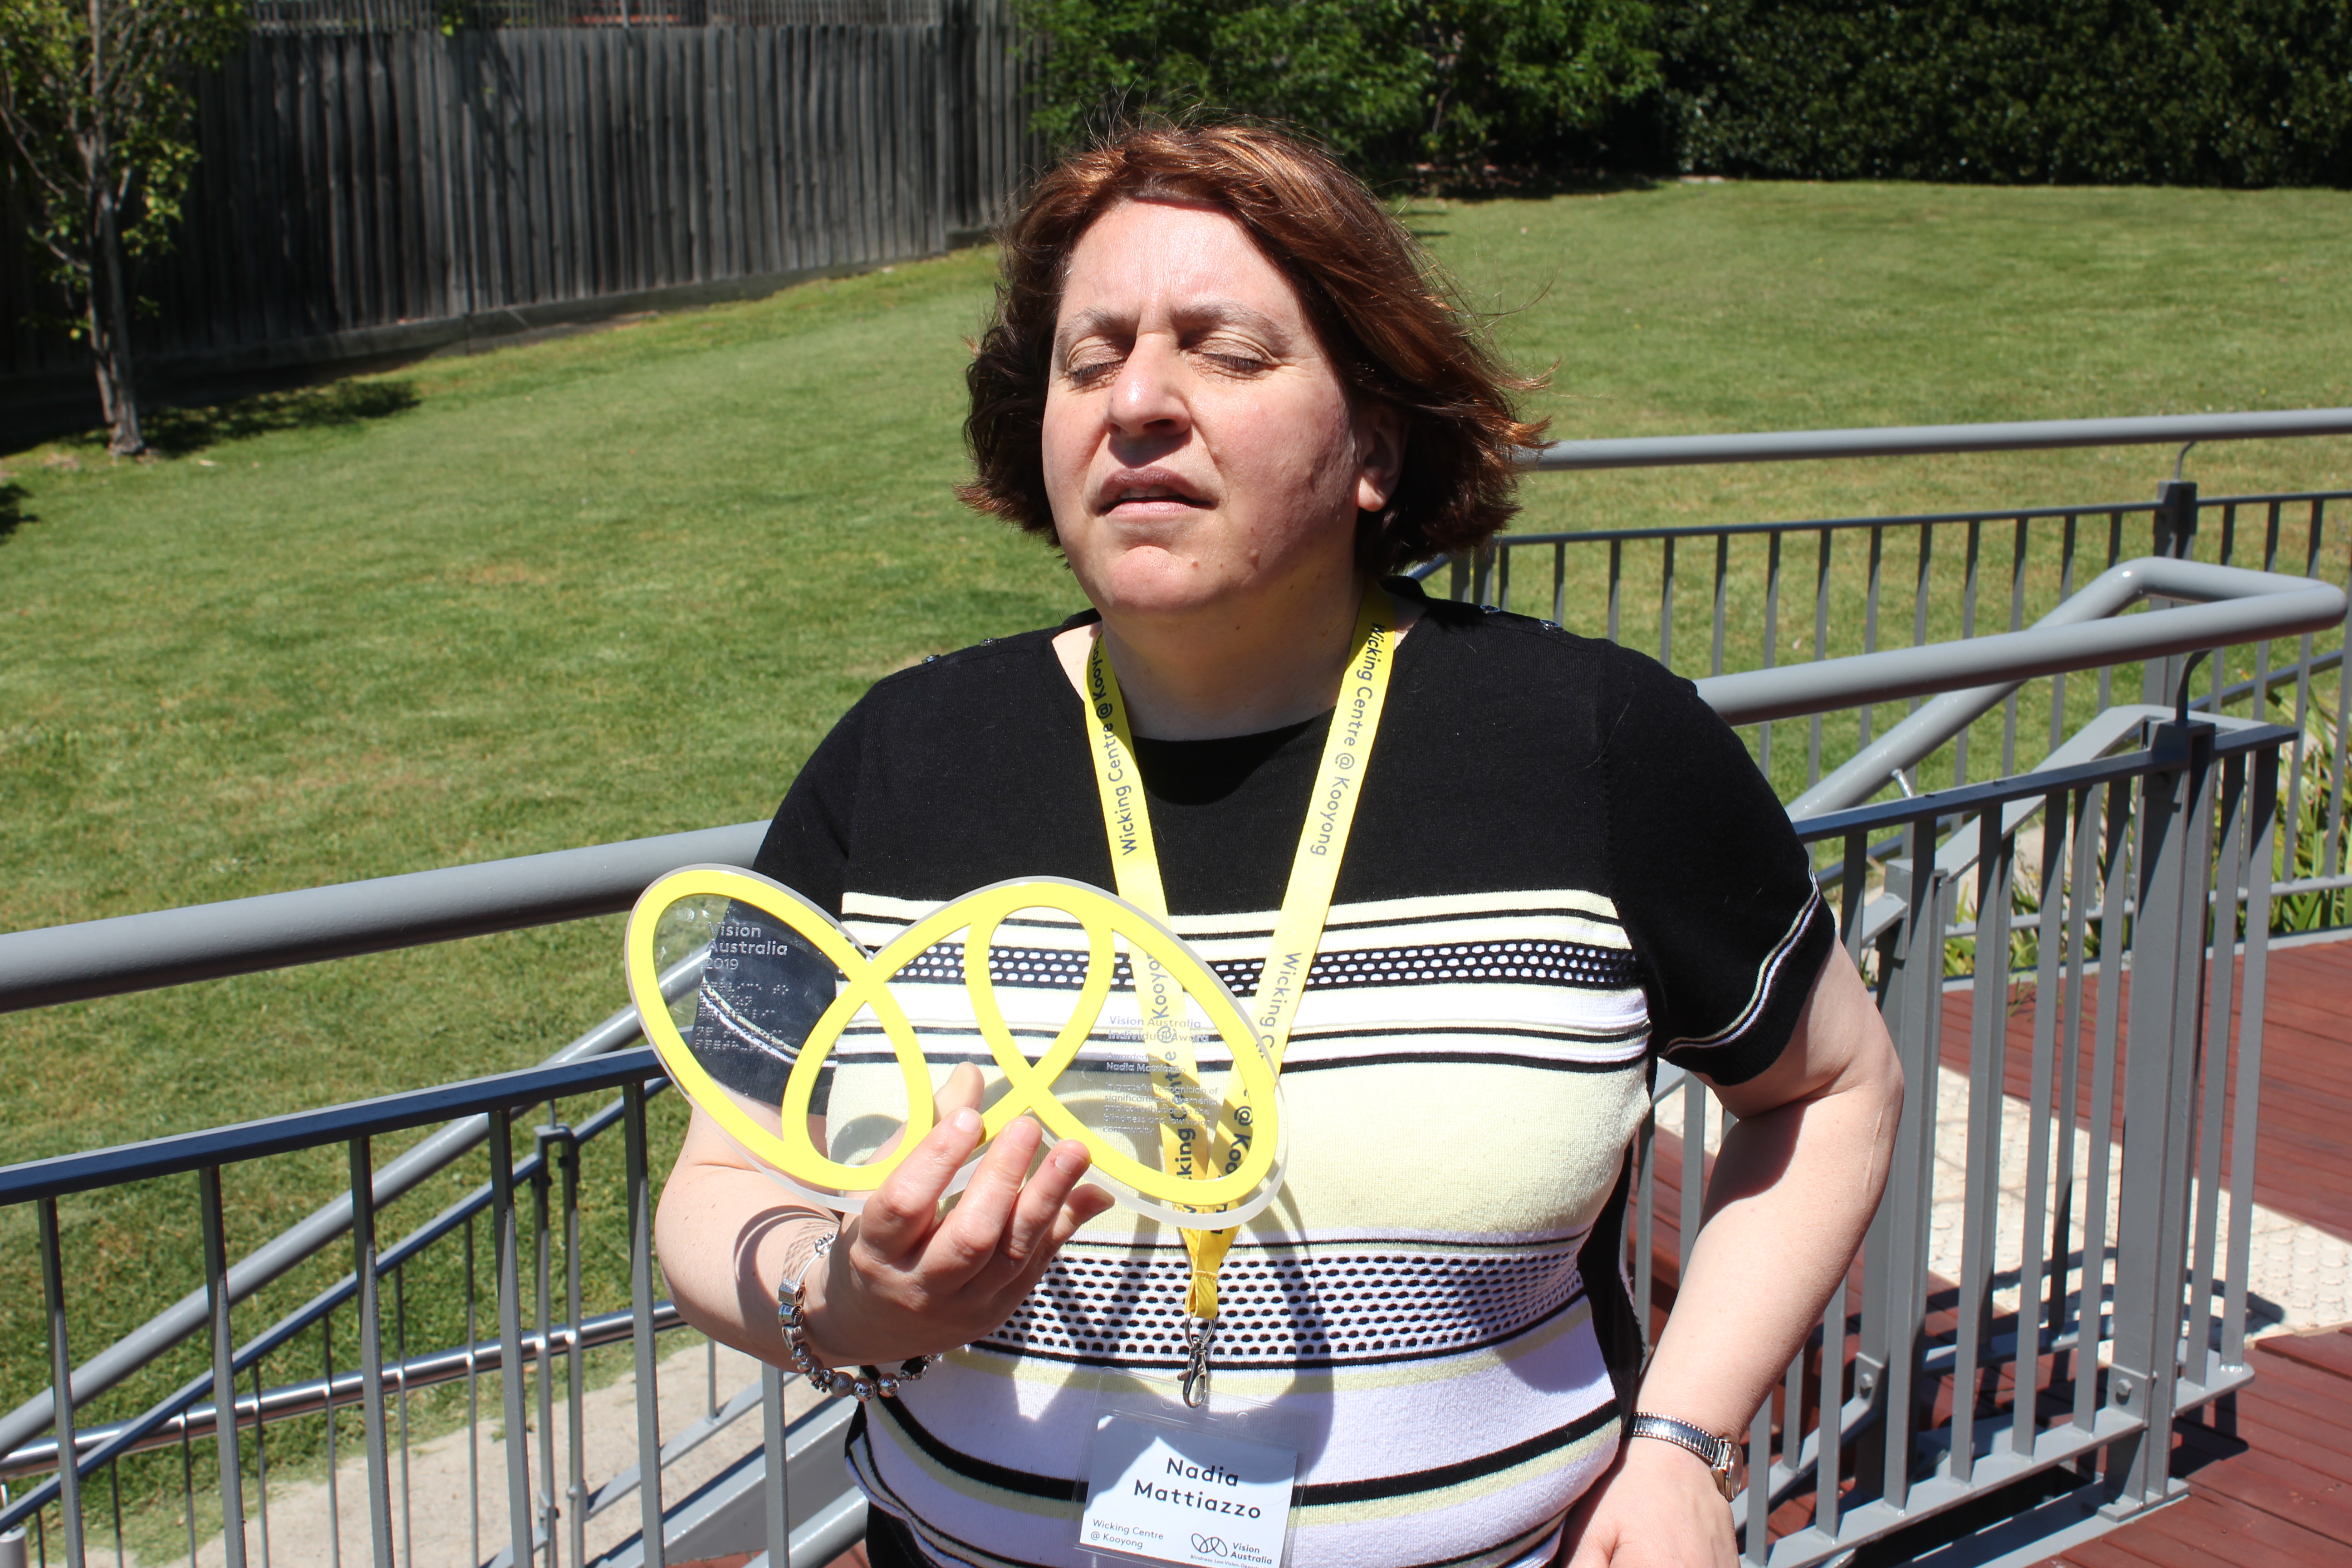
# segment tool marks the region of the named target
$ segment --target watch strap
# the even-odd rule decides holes
[[[1646,1437],[1669,1442],[1688,1451],[1706,1464],[1715,1478],[1717,1489],[1727,1501],[1737,1495],[1736,1471],[1739,1447],[1731,1439],[1690,1424],[1658,1415],[1643,1413],[1634,1415],[1627,1431],[1630,1437]]]

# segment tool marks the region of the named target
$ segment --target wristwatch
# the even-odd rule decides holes
[[[1635,1414],[1628,1430],[1630,1437],[1649,1437],[1672,1443],[1700,1458],[1709,1468],[1720,1494],[1727,1502],[1736,1497],[1739,1489],[1736,1474],[1740,1447],[1731,1439],[1684,1422],[1652,1414]]]

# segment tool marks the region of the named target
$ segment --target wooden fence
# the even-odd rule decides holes
[[[200,152],[174,252],[143,267],[138,290],[154,308],[136,326],[143,381],[214,381],[274,366],[403,353],[629,309],[760,292],[787,279],[936,253],[993,220],[1041,153],[1026,130],[1025,91],[1034,58],[995,0],[950,0],[928,24],[589,27],[264,33],[200,85]],[[58,426],[61,397],[96,409],[85,357],[61,331],[26,324],[28,312],[61,310],[21,246],[0,256],[0,422]]]

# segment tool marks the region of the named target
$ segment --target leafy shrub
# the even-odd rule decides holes
[[[1706,172],[1780,178],[2250,186],[2352,184],[2352,6],[2340,0],[1015,0],[1024,21],[1049,39],[1038,127],[1065,142],[1108,112],[1202,106],[1273,118],[1313,132],[1368,172],[1453,177],[1498,165],[1523,171]]]
[[[1108,114],[1209,107],[1276,120],[1318,135],[1340,154],[1372,171],[1472,168],[1497,158],[1521,163],[1594,129],[1661,87],[1654,52],[1646,44],[1654,18],[1643,0],[1016,0],[1021,20],[1050,40],[1035,122],[1049,137],[1066,143]]]
[[[1878,178],[1986,183],[2153,184],[2239,186],[2352,184],[2352,10],[2338,0],[1979,0],[1893,4],[1852,0],[1671,0],[1660,6],[1657,40],[1668,85],[1646,111],[1662,114],[1682,168],[1736,174],[1824,179]]]

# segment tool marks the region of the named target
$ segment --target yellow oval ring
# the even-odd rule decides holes
[[[1222,1207],[1249,1196],[1273,1168],[1278,1137],[1275,1072],[1253,1030],[1223,984],[1181,937],[1133,905],[1098,888],[1057,878],[994,883],[941,906],[906,930],[871,958],[823,910],[773,879],[734,868],[698,865],[669,873],[647,887],[632,911],[625,941],[626,977],[642,1025],[675,1083],[745,1151],[803,1185],[855,1192],[877,1188],[934,1126],[930,1070],[911,1023],[887,986],[901,968],[950,933],[969,929],[964,977],[979,1027],[1009,1088],[983,1117],[983,1142],[1024,1112],[1034,1111],[1053,1136],[1079,1141],[1104,1175],[1159,1202],[1198,1212]],[[1109,1146],[1055,1099],[1053,1085],[1091,1034],[1110,989],[1117,936],[1157,962],[1203,1011],[1232,1053],[1242,1093],[1226,1100],[1251,1108],[1252,1134],[1239,1165],[1222,1176],[1196,1180],[1143,1163]],[[780,1104],[782,1137],[755,1122],[695,1058],[661,995],[654,942],[660,912],[683,898],[720,897],[758,909],[805,938],[845,979],[803,1043]],[[1088,964],[1076,1005],[1044,1056],[1033,1064],[1021,1050],[995,1002],[986,960],[998,923],[1016,910],[1048,908],[1073,916],[1088,936]],[[808,1111],[820,1072],[849,1021],[869,1005],[891,1044],[908,1100],[905,1135],[894,1152],[861,1166],[829,1159],[807,1135]]]

